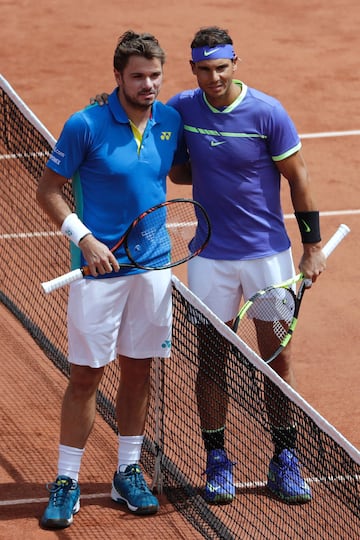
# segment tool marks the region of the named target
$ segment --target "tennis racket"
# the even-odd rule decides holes
[[[287,345],[291,339],[296,327],[301,303],[306,289],[310,285],[301,272],[294,277],[277,285],[270,286],[254,294],[241,308],[233,324],[233,331],[267,363],[272,362]],[[343,223],[323,248],[326,259],[351,230]],[[299,285],[297,293],[295,289]]]
[[[179,198],[167,201],[157,205],[140,214],[131,224],[125,233],[111,249],[113,253],[122,246],[129,262],[124,264],[120,262],[121,267],[133,267],[145,270],[159,270],[174,267],[186,262],[201,253],[208,243],[211,233],[211,225],[205,209],[197,202],[190,199]],[[91,274],[88,266],[84,266],[41,284],[44,291],[48,293]]]

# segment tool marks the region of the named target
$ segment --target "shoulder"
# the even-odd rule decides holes
[[[153,114],[156,121],[171,121],[175,123],[181,123],[181,117],[178,111],[173,107],[167,104],[165,104],[159,101],[156,101],[153,106]]]
[[[266,93],[255,88],[249,86],[248,89],[247,95],[254,100],[256,100],[262,103],[267,104],[270,106],[273,106],[279,103],[280,103],[276,98]]]
[[[181,107],[181,106],[185,106],[197,99],[201,94],[201,90],[198,88],[194,89],[191,89],[183,91],[175,95],[168,100],[167,105],[169,105],[177,109]]]
[[[266,109],[266,108],[270,110],[273,109],[280,109],[284,110],[282,103],[276,98],[264,92],[248,86],[247,91],[247,98],[257,102],[258,105]]]
[[[65,124],[69,129],[80,129],[86,126],[91,127],[101,122],[108,117],[109,113],[108,107],[100,106],[96,103],[96,104],[89,105],[80,110],[73,113],[67,120]]]

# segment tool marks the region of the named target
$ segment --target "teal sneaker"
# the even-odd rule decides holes
[[[312,498],[311,489],[304,479],[302,478],[299,463],[294,450],[284,449],[278,457],[271,460],[269,467],[267,487],[282,500],[288,503],[302,503],[310,501]]]
[[[208,503],[217,504],[227,504],[232,502],[235,496],[235,489],[232,472],[233,464],[227,457],[225,450],[220,449],[216,449],[208,452],[207,463],[207,467],[205,472],[207,476],[207,481],[204,494],[204,498]]]
[[[111,496],[112,500],[119,503],[126,503],[130,511],[136,514],[142,514],[144,515],[153,514],[157,512],[159,508],[159,503],[156,497],[151,492],[146,483],[140,468],[138,464],[133,464],[128,466],[124,472],[115,472],[112,485]]]
[[[69,527],[73,521],[73,515],[77,513],[80,509],[80,489],[76,481],[66,476],[58,476],[55,482],[47,485],[47,488],[50,493],[49,502],[41,519],[40,525],[44,528],[59,529]]]

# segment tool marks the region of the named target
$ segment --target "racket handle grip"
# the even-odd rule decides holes
[[[49,281],[41,283],[41,285],[45,293],[50,293],[57,289],[69,284],[82,278],[83,278],[83,273],[82,269],[77,269],[57,277]]]
[[[323,252],[326,258],[331,254],[338,245],[347,235],[350,231],[350,229],[347,225],[343,224],[341,224],[338,228],[336,232],[334,234],[325,245],[323,248]]]

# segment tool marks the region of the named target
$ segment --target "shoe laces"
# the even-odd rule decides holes
[[[286,457],[285,459],[281,459],[280,463],[279,474],[283,477],[289,475],[289,474],[293,476],[299,476],[298,459],[295,453],[291,451],[286,452]]]
[[[211,474],[215,474],[222,471],[227,471],[231,472],[232,468],[235,463],[231,461],[226,457],[222,456],[215,456],[217,457],[212,457],[207,464],[207,467],[204,474],[208,475]]]
[[[140,468],[137,464],[135,465],[130,465],[123,474],[130,478],[132,482],[132,483],[135,488],[140,489],[144,491],[148,491],[148,487],[145,481],[142,473]]]
[[[50,493],[50,499],[51,503],[55,506],[62,506],[65,502],[68,492],[76,486],[76,482],[71,479],[57,479],[54,483],[49,483],[45,486]]]

